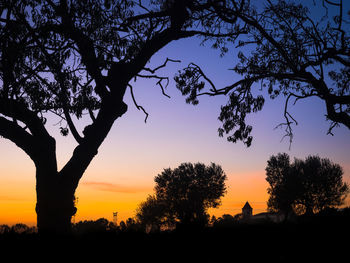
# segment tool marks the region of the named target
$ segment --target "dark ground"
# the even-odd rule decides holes
[[[58,237],[42,238],[37,234],[6,234],[0,235],[0,253],[3,258],[10,256],[11,260],[0,260],[2,262],[14,262],[35,259],[40,259],[44,262],[83,262],[87,260],[93,262],[219,262],[350,262],[350,210],[345,211],[347,212],[298,218],[298,222],[277,224],[267,223],[253,225],[243,224],[236,224],[198,229],[191,228],[174,231],[149,234],[133,231],[115,232],[105,231],[90,233],[86,232],[67,237]]]

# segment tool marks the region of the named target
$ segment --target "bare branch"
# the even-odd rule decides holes
[[[282,137],[281,141],[285,140],[284,139],[284,138],[289,137],[289,144],[290,142],[289,149],[290,149],[292,144],[293,138],[293,130],[291,125],[294,123],[296,125],[298,125],[298,123],[293,116],[289,113],[288,108],[289,99],[293,96],[295,96],[301,98],[303,97],[301,96],[299,96],[292,93],[290,93],[287,98],[285,102],[284,109],[284,117],[286,121],[286,123],[281,123],[277,125],[274,129],[281,128],[284,126],[285,126],[285,130],[286,134]]]
[[[159,85],[162,91],[162,94],[167,97],[170,98],[170,97],[169,95],[165,93],[165,88],[168,86],[169,82],[169,78],[166,78],[167,82],[165,87],[163,87],[161,78],[157,83],[157,85]]]
[[[90,117],[94,123],[96,120],[96,118],[92,110],[91,109],[88,110],[89,112]]]
[[[207,37],[223,38],[228,37],[233,37],[237,38],[239,36],[243,34],[247,34],[247,30],[244,29],[233,33],[232,32],[228,33],[213,33],[200,31],[192,30],[183,31],[185,32],[192,35],[197,35]]]
[[[152,18],[156,18],[165,17],[169,15],[169,12],[167,11],[161,11],[157,12],[150,12],[143,14],[138,15],[131,17],[128,18],[126,22],[126,23],[123,24],[123,26],[127,26],[133,22],[134,22],[145,19]]]
[[[169,78],[167,77],[163,77],[156,75],[144,75],[138,74],[135,76],[143,78],[150,78],[148,79],[153,78],[158,79],[158,80],[156,84],[159,85],[162,91],[162,94],[167,97],[170,98],[170,96],[165,93],[165,90],[169,84]],[[163,86],[162,81],[165,80],[166,80],[166,84],[165,87]]]
[[[130,87],[131,96],[133,100],[134,104],[138,110],[142,110],[146,116],[144,121],[145,121],[146,124],[147,120],[147,119],[149,115],[147,112],[142,106],[138,105],[134,96],[133,89],[132,85],[128,84],[129,89]]]
[[[332,2],[328,0],[324,0],[325,2],[331,5],[337,6],[341,6],[341,3]]]
[[[193,65],[198,71],[203,78],[209,83],[212,88],[212,91],[216,92],[217,90],[213,82],[207,77],[199,66],[194,63],[191,62],[189,65],[189,66]]]
[[[154,69],[146,68],[146,67],[142,69],[152,73],[153,74],[158,70],[162,68],[166,67],[166,66],[169,61],[172,62],[180,63],[182,61],[178,60],[175,60],[167,58],[166,58],[165,62],[161,65],[157,67]]]
[[[340,126],[339,123],[335,122],[333,122],[329,129],[328,128],[327,135],[335,136],[334,135],[332,131],[335,127],[339,127]]]
[[[320,96],[316,93],[315,92],[314,94],[315,90],[312,90],[309,94],[301,95],[295,94],[291,92],[289,95],[290,96],[296,97],[295,98],[293,105],[295,105],[298,100],[314,96]]]
[[[65,117],[66,120],[70,130],[71,131],[73,136],[78,143],[81,144],[83,139],[79,134],[72,120],[68,111],[67,107],[64,106],[63,108]]]
[[[149,13],[152,11],[147,8],[142,4],[142,0],[139,0],[138,2],[138,6],[143,9],[147,12]]]

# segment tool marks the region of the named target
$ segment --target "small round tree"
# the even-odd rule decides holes
[[[164,169],[164,171],[155,178],[156,185],[155,188],[157,200],[166,204],[168,214],[174,216],[180,224],[207,224],[208,218],[207,209],[213,207],[213,208],[218,207],[221,203],[220,199],[226,192],[225,180],[227,179],[226,175],[221,167],[213,163],[211,165],[207,166],[201,163],[191,164],[193,163],[184,163],[174,169]]]

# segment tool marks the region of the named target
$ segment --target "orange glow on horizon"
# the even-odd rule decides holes
[[[75,222],[87,220],[96,220],[99,218],[105,218],[111,222],[113,218],[112,213],[118,211],[118,223],[130,217],[134,217],[137,206],[146,199],[149,194],[153,194],[153,185],[136,185],[134,186],[92,181],[87,181],[80,184],[77,191],[78,203],[77,205],[78,211],[75,217]],[[242,212],[240,211],[247,200],[253,208],[253,214],[260,213],[266,211],[266,203],[268,196],[266,190],[268,186],[266,182],[264,173],[258,172],[252,172],[252,173],[229,175],[226,183],[227,187],[227,193],[222,199],[222,205],[217,208],[212,208],[208,210],[211,217],[213,215],[218,218],[224,214],[235,215]],[[18,223],[24,223],[30,226],[36,225],[35,202],[35,185],[31,183],[17,186],[9,184],[2,184],[0,187],[1,192],[0,201],[0,224],[5,224],[12,225]],[[350,204],[350,199],[348,196],[346,205]]]
[[[87,220],[95,220],[99,218],[105,218],[112,221],[112,213],[118,211],[118,222],[134,216],[136,209],[140,203],[145,200],[149,194],[153,194],[153,183],[148,185],[126,185],[104,182],[90,181],[86,180],[81,182],[77,190],[76,195],[78,199],[77,207],[78,211],[75,217],[75,222]],[[266,206],[266,199],[264,177],[257,173],[232,176],[228,175],[227,188],[227,193],[222,199],[222,204],[219,208],[211,209],[207,212],[218,217],[224,214],[230,214],[234,215],[240,212],[241,208],[248,200],[256,213],[264,210]],[[18,223],[24,223],[31,226],[36,224],[35,204],[36,200],[35,195],[35,184],[34,179],[24,184],[17,184],[9,182],[1,184],[0,188],[1,192],[0,201],[0,224],[5,224],[12,225]]]

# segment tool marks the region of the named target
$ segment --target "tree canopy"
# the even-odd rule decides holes
[[[233,142],[242,141],[249,147],[253,138],[251,134],[253,128],[245,121],[248,114],[262,110],[266,95],[273,99],[281,96],[285,97],[284,109],[281,109],[285,120],[279,126],[285,127],[286,134],[292,142],[293,134],[293,125],[298,125],[297,121],[290,112],[290,106],[301,100],[313,97],[320,99],[324,104],[326,111],[326,119],[330,121],[328,133],[332,134],[333,129],[341,124],[350,129],[350,91],[349,87],[350,75],[350,28],[346,25],[350,13],[345,14],[345,6],[342,0],[332,1],[321,0],[310,2],[275,0],[265,0],[255,8],[251,5],[247,9],[230,10],[224,5],[215,6],[220,18],[229,23],[236,21],[230,18],[234,17],[246,25],[247,34],[242,35],[236,40],[237,56],[232,69],[241,79],[225,87],[217,87],[214,81],[210,80],[198,65],[192,63],[176,76],[177,88],[187,97],[186,102],[194,104],[198,104],[200,96],[207,95],[212,96],[225,95],[229,98],[226,105],[222,106],[219,118],[223,125],[218,130],[220,136],[228,135],[227,140]]]
[[[270,195],[268,202],[268,209],[275,211],[281,211],[287,213],[293,211],[299,213],[306,213],[310,214],[322,211],[328,208],[338,207],[343,204],[346,196],[349,192],[349,187],[347,183],[343,182],[343,171],[341,167],[328,159],[317,156],[308,156],[305,160],[295,159],[293,163],[290,162],[289,155],[285,153],[275,156],[271,156],[267,163],[266,172],[266,179],[269,184],[268,192]]]
[[[220,166],[213,163],[207,166],[201,163],[182,163],[180,166],[174,169],[167,168],[160,174],[155,177],[156,186],[155,187],[155,196],[151,196],[139,206],[138,213],[138,217],[143,223],[156,224],[160,225],[161,222],[173,224],[177,222],[183,225],[192,224],[197,224],[202,225],[208,223],[209,216],[206,209],[218,207],[221,203],[221,198],[226,192],[225,179],[226,181],[226,175]]]
[[[0,52],[1,60],[1,95],[2,114],[14,118],[28,126],[24,129],[34,133],[34,125],[28,125],[28,120],[18,113],[5,111],[5,108],[20,108],[29,110],[39,115],[37,122],[45,122],[45,114],[50,112],[60,116],[65,124],[60,127],[62,135],[67,135],[70,131],[78,143],[82,144],[88,132],[88,128],[80,134],[72,121],[71,114],[79,120],[85,112],[94,124],[103,105],[108,98],[121,99],[128,87],[133,92],[130,79],[154,78],[163,92],[168,78],[156,75],[156,71],[173,59],[166,59],[164,64],[153,69],[145,67],[152,55],[173,40],[199,35],[205,40],[214,39],[215,46],[224,47],[224,40],[234,39],[241,31],[238,27],[219,20],[213,9],[214,4],[198,1],[151,1],[148,6],[132,1],[45,1],[27,0],[25,1],[4,1],[1,11],[1,30],[2,44]],[[121,106],[126,112],[126,104]],[[200,30],[194,30],[195,24]],[[143,109],[135,102],[139,110]]]

